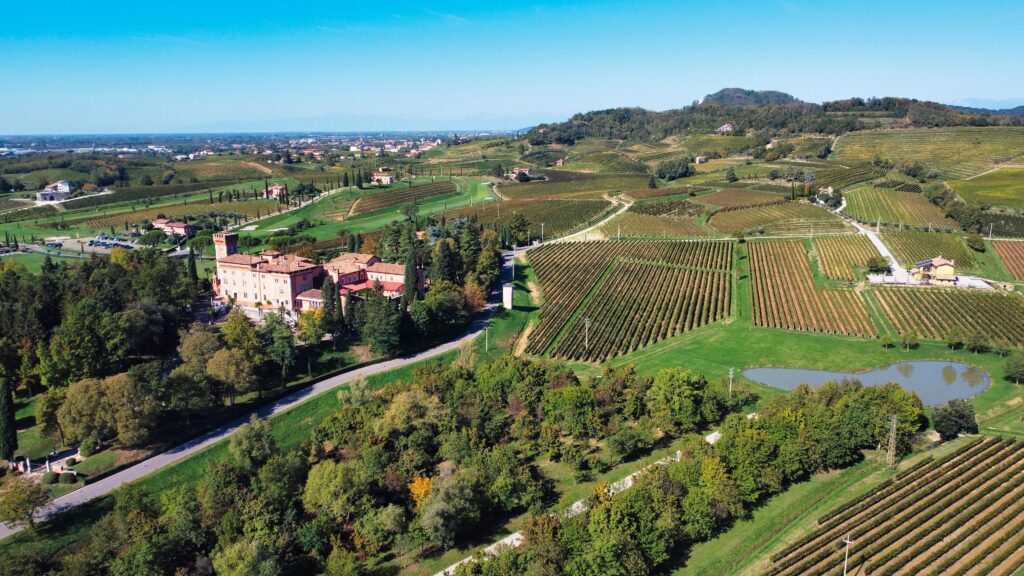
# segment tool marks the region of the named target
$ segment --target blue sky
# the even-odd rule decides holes
[[[514,128],[569,117],[573,112],[620,106],[673,109],[726,86],[783,90],[810,102],[853,96],[897,95],[947,102],[984,100],[1024,103],[1024,4],[1019,1],[965,2],[808,2],[796,0],[671,2],[335,2],[10,2],[4,7],[0,37],[0,133],[15,134],[283,130],[325,130]]]

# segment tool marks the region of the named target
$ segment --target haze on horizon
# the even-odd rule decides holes
[[[268,2],[182,3],[169,10],[132,2],[26,4],[5,6],[5,25],[0,32],[0,65],[6,87],[0,94],[0,134],[516,129],[594,109],[633,105],[658,110],[680,107],[724,87],[782,90],[811,103],[854,96],[901,96],[956,104],[1008,107],[1024,103],[1022,68],[1024,5],[1006,0],[967,4],[948,1],[899,3],[870,2],[829,5],[801,0],[772,2],[649,2],[641,6],[609,2],[564,2],[552,7],[536,1],[487,5],[473,2],[362,4],[314,2],[301,6]]]

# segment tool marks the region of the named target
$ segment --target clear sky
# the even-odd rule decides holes
[[[661,110],[685,105],[723,87],[783,90],[809,102],[847,97],[893,95],[955,103],[1022,103],[1024,90],[1024,1],[806,1],[802,0],[635,2],[566,1],[532,2],[275,1],[5,2],[0,21],[0,134],[228,131],[516,128],[566,118],[574,112],[620,106],[638,106]]]

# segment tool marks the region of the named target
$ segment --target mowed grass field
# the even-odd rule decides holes
[[[1024,127],[954,127],[942,128],[890,129],[853,132],[842,136],[836,142],[832,159],[841,163],[856,163],[871,162],[878,156],[887,160],[910,163],[919,162],[928,168],[939,171],[943,177],[957,179],[966,179],[992,168],[994,164],[1015,159],[1024,155]]]
[[[996,206],[1004,206],[1012,208],[1024,208],[1024,167],[1005,167],[969,180],[955,180],[948,183],[963,199],[969,202],[976,202]]]

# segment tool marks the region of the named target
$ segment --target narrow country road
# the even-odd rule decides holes
[[[186,458],[228,437],[249,420],[251,414],[266,418],[285,412],[320,394],[337,388],[354,380],[388,371],[443,354],[456,349],[464,343],[472,341],[485,329],[498,305],[495,301],[495,296],[500,297],[500,292],[495,292],[486,310],[473,321],[465,334],[457,339],[409,356],[388,360],[328,378],[258,408],[198,437],[160,453],[108,477],[55,499],[37,511],[35,518],[37,522],[49,521],[59,514],[109,494],[124,484],[137,480]],[[503,255],[502,281],[510,281],[513,253]],[[19,532],[24,528],[0,525],[0,540]]]

